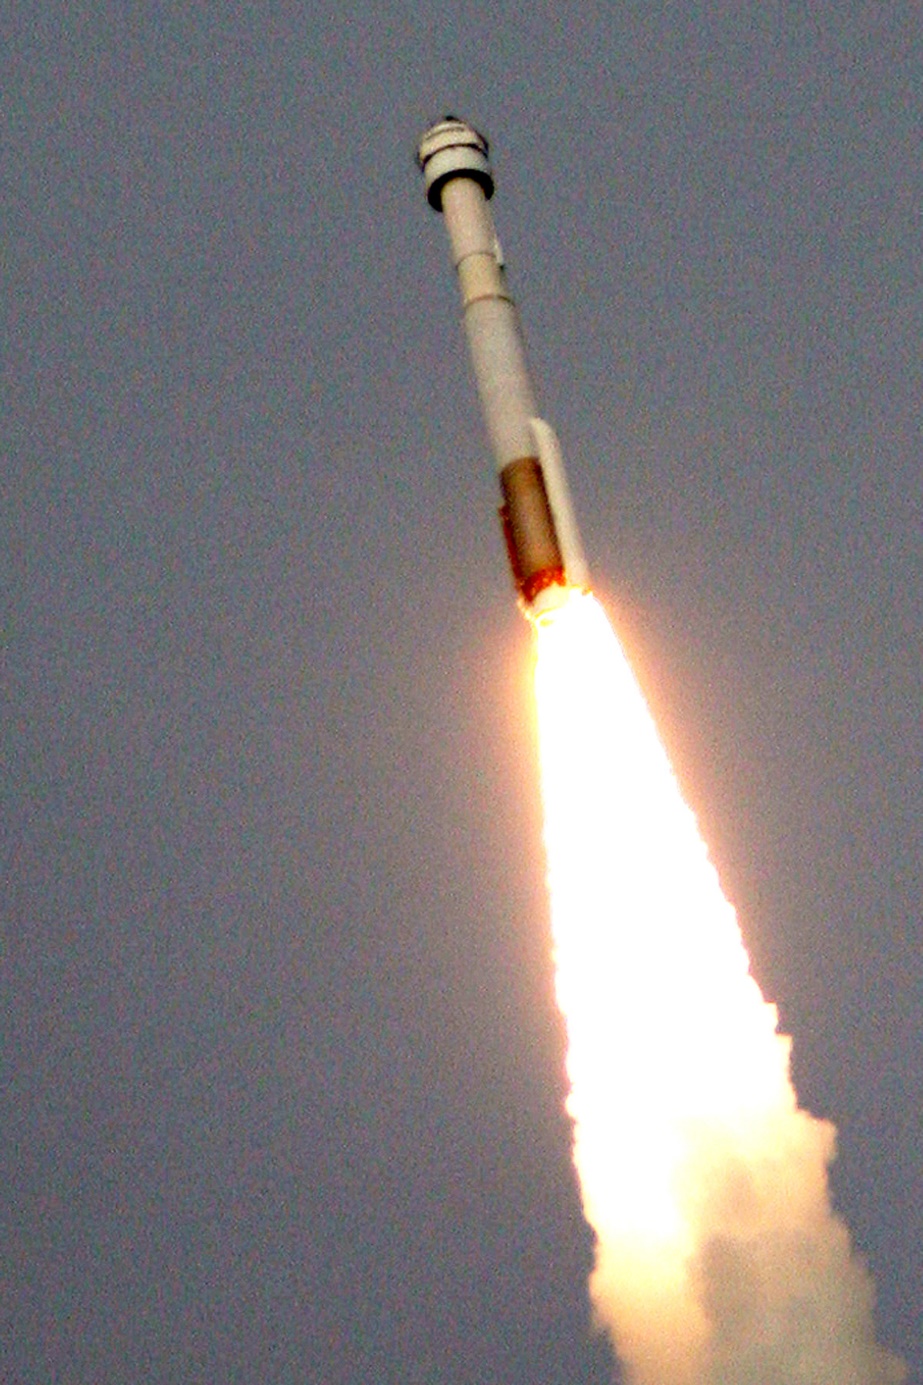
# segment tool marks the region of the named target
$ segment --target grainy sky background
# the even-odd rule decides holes
[[[474,120],[493,140],[498,220],[545,410],[560,432],[590,558],[741,919],[757,977],[795,1039],[794,1072],[802,1102],[840,1127],[834,1196],[878,1282],[880,1335],[923,1376],[923,971],[921,966],[923,571],[921,192],[923,45],[918,7],[899,3],[533,4],[118,4],[10,4],[2,10],[3,715],[0,1000],[0,1376],[13,1382],[304,1381],[314,1385],[600,1385],[610,1379],[608,1350],[590,1333],[583,1283],[591,1258],[569,1161],[561,1027],[553,1008],[525,625],[515,611],[442,225],[426,207],[412,155],[424,125],[448,109]]]

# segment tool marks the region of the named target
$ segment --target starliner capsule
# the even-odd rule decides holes
[[[430,205],[445,216],[462,297],[466,332],[487,430],[497,465],[503,499],[500,514],[514,578],[522,607],[532,619],[560,605],[569,587],[586,588],[588,575],[568,490],[559,444],[551,426],[537,415],[516,308],[507,288],[502,255],[488,204],[494,187],[487,140],[467,123],[449,115],[428,130],[419,144],[418,159]]]

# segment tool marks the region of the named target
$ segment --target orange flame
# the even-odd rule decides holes
[[[568,1111],[574,1122],[574,1153],[585,1213],[598,1241],[590,1288],[596,1311],[638,1385],[781,1381],[865,1385],[902,1379],[901,1364],[873,1342],[870,1283],[829,1203],[826,1171],[834,1150],[834,1127],[799,1110],[789,1076],[790,1039],[776,1033],[777,1013],[751,976],[740,932],[627,661],[600,606],[591,595],[574,591],[563,605],[536,622],[536,692],[557,998],[567,1024]]]

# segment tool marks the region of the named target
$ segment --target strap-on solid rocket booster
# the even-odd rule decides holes
[[[429,129],[420,142],[417,155],[430,205],[444,215],[462,296],[466,333],[488,434],[496,461],[503,499],[500,514],[515,583],[525,612],[534,619],[559,605],[569,587],[587,587],[588,575],[556,436],[549,424],[539,418],[526,365],[518,314],[506,285],[503,260],[487,201],[495,190],[487,140],[467,123],[449,115]]]

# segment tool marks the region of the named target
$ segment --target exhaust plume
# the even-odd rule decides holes
[[[733,908],[727,902],[627,661],[601,608],[589,594],[573,592],[563,606],[537,620],[535,681],[557,995],[567,1026],[568,1111],[574,1121],[574,1154],[585,1214],[598,1239],[590,1291],[597,1323],[608,1333],[633,1385],[897,1385],[905,1376],[904,1364],[874,1341],[872,1282],[831,1205],[826,1172],[835,1152],[835,1128],[799,1109],[789,1074],[790,1040],[777,1032],[778,1015],[752,977]]]

